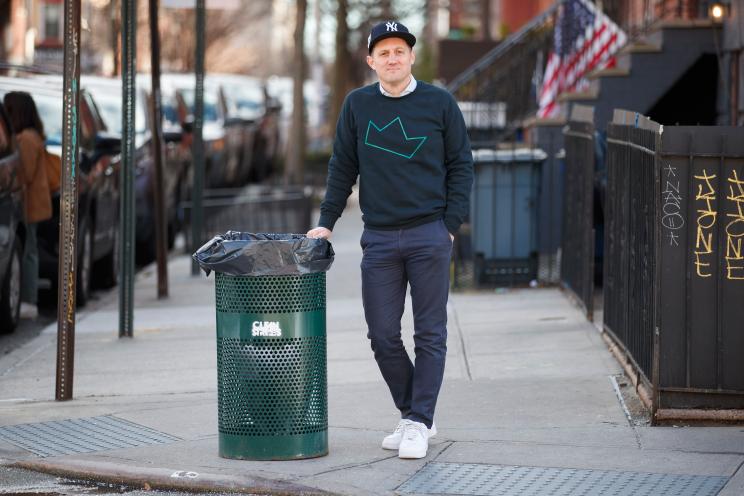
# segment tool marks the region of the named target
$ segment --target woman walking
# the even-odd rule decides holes
[[[37,300],[39,263],[37,237],[37,227],[39,222],[52,218],[52,206],[48,180],[44,162],[45,152],[43,125],[32,97],[27,92],[9,92],[4,97],[3,102],[16,138],[21,164],[19,177],[23,190],[24,209],[27,233],[22,266],[23,278],[21,292],[21,318],[34,318],[38,315]]]

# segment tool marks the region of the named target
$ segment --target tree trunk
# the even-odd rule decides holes
[[[293,78],[293,110],[290,137],[290,152],[285,171],[284,179],[286,184],[302,184],[303,178],[303,168],[305,144],[304,107],[303,86],[306,70],[304,52],[304,34],[307,5],[307,0],[296,0],[296,23],[294,37]]]
[[[347,20],[348,8],[348,0],[338,0],[338,4],[336,14],[337,28],[335,40],[335,62],[333,66],[332,99],[329,120],[332,126],[331,132],[335,134],[335,126],[338,119],[345,96],[349,88],[349,66],[351,62],[351,55],[348,48],[349,40],[349,29]]]
[[[111,25],[110,36],[110,45],[112,52],[112,59],[113,63],[112,70],[112,76],[120,76],[120,36],[120,29],[121,29],[119,16],[120,10],[119,2],[116,0],[112,0],[109,4],[109,17]]]
[[[380,5],[382,16],[384,20],[392,20],[395,18],[394,14],[391,0],[381,0]]]

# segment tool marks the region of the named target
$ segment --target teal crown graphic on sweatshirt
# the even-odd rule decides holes
[[[370,119],[365,137],[365,144],[372,147],[409,159],[413,157],[427,139],[425,136],[419,137],[409,137],[399,116],[383,126],[381,128]]]

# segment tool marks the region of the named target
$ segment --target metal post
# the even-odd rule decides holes
[[[77,264],[77,254],[78,154],[79,104],[81,0],[64,0],[64,66],[63,89],[64,94],[62,154],[62,175],[60,197],[59,271],[58,284],[58,331],[56,385],[55,399],[59,401],[72,399],[73,387],[75,321]]]
[[[158,27],[158,10],[159,4],[158,0],[150,0],[149,5],[151,48],[151,83],[152,89],[150,101],[151,120],[152,124],[151,135],[152,152],[154,157],[155,185],[153,194],[155,216],[157,273],[157,286],[158,298],[166,298],[168,294],[167,245],[167,227],[163,188],[163,168],[164,158],[160,85],[160,41]]]
[[[123,132],[121,152],[120,185],[120,254],[119,321],[119,337],[133,337],[133,316],[135,236],[134,153],[135,108],[136,101],[135,86],[136,67],[135,63],[136,49],[136,0],[122,0],[122,48],[121,52],[122,94],[122,128]]]
[[[195,71],[196,77],[194,102],[193,143],[193,162],[194,172],[193,177],[192,218],[192,239],[191,252],[196,251],[202,241],[203,208],[202,201],[205,163],[203,138],[202,134],[203,120],[204,65],[205,51],[205,0],[196,0],[196,40]],[[199,274],[199,268],[196,262],[192,262],[192,275]]]

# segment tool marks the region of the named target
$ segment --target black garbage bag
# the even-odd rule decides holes
[[[309,238],[301,234],[276,234],[229,231],[225,234],[216,236],[196,251],[192,256],[208,276],[211,270],[229,275],[250,276],[299,275],[328,271],[334,259],[334,252],[329,240],[323,239]]]

